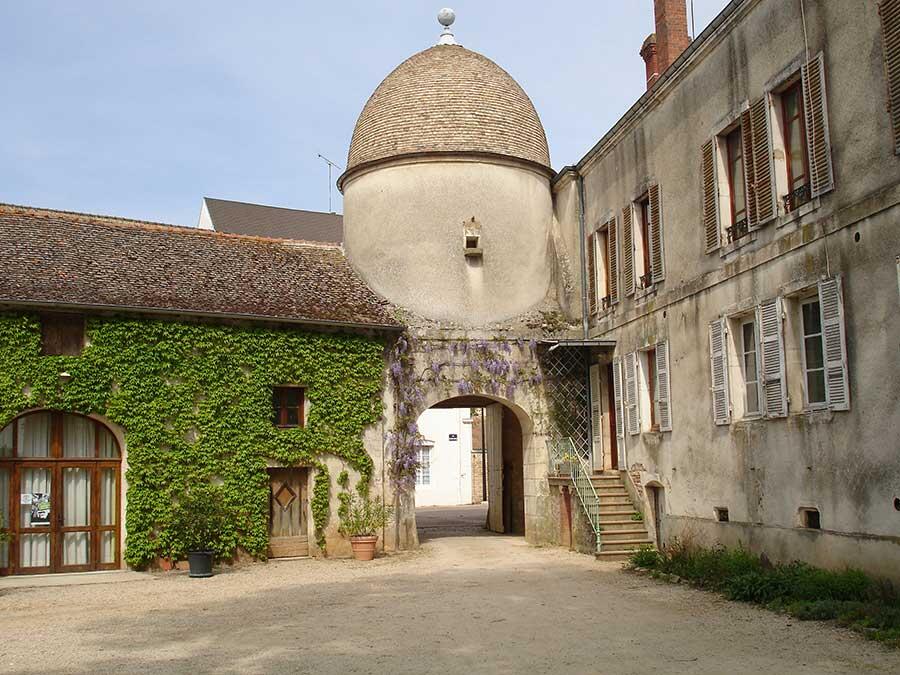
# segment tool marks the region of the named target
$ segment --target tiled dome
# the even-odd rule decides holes
[[[425,153],[485,153],[516,158],[550,168],[548,144],[542,124],[529,97],[509,74],[488,58],[457,45],[438,45],[416,54],[398,66],[379,86],[368,100],[356,124],[348,154],[347,171],[368,163],[401,156]]]

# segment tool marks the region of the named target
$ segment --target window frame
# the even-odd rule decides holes
[[[640,256],[635,258],[635,265],[640,261],[641,269],[639,274],[636,266],[634,271],[636,286],[639,291],[653,287],[652,274],[652,261],[650,247],[651,230],[650,213],[650,199],[649,190],[634,201],[635,211],[640,221],[635,229],[636,233],[640,235]]]
[[[746,179],[746,159],[743,144],[743,127],[740,121],[735,126],[722,134],[724,142],[727,182],[731,224],[726,230],[733,232],[729,238],[729,243],[735,242],[743,236],[737,233],[737,226],[742,220],[745,224],[743,230],[749,230]],[[743,203],[741,211],[743,217],[739,220],[737,216],[739,212],[737,208],[735,183],[735,167],[740,160]],[[733,138],[736,138],[740,155],[737,159],[733,153],[732,142]]]
[[[431,485],[431,451],[434,446],[428,445],[419,445],[417,448],[416,458],[417,462],[415,477],[415,483],[416,487],[426,487]]]
[[[740,334],[740,368],[742,377],[743,393],[743,417],[751,419],[763,417],[763,396],[762,379],[760,371],[760,349],[759,332],[755,314],[737,318]],[[747,394],[748,385],[755,382],[757,394],[757,407],[756,411],[750,411]],[[747,367],[746,363],[747,357],[751,352],[754,356],[755,368],[755,380],[749,380],[747,376]],[[753,334],[753,352],[747,351],[744,328],[748,325],[752,326]]]
[[[803,378],[802,378],[804,409],[809,410],[822,410],[828,408],[827,377],[825,357],[824,328],[820,299],[817,295],[814,295],[798,299],[800,338],[800,348]],[[822,364],[819,368],[809,369],[808,364],[806,340],[818,336],[822,355]],[[812,402],[810,398],[809,375],[811,371],[818,371],[822,374],[824,400]],[[804,318],[804,306],[816,305],[818,309],[819,323],[819,333],[813,333],[807,334]]]
[[[276,427],[284,429],[297,428],[304,428],[306,420],[305,409],[306,398],[305,387],[298,385],[276,385],[272,391],[272,404],[273,420]],[[285,406],[284,396],[289,391],[298,391],[298,406]],[[289,424],[287,421],[287,412],[296,407],[298,412],[298,424]]]
[[[806,111],[801,73],[797,71],[781,89],[777,92],[779,111],[778,119],[781,126],[781,140],[784,153],[784,169],[786,180],[786,192],[781,197],[785,213],[792,213],[811,200],[811,178],[806,123]],[[796,97],[797,107],[796,119],[799,123],[799,140],[801,148],[792,148],[790,132],[791,124],[794,118],[788,120],[787,113],[786,98],[790,93]],[[799,152],[802,159],[805,180],[804,184],[798,187],[794,186],[795,179],[792,168],[794,154]],[[804,187],[806,191],[805,199],[800,203],[796,203],[795,196]]]

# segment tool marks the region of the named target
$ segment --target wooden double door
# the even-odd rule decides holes
[[[309,555],[308,532],[308,470],[304,468],[269,468],[269,558],[279,558],[305,556]]]

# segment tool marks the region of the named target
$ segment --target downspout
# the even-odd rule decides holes
[[[585,207],[585,192],[583,176],[578,172],[576,178],[578,187],[579,205],[580,256],[582,315],[582,326],[584,340],[589,338],[588,293],[586,263],[586,230]]]

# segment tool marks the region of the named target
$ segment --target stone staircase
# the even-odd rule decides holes
[[[632,552],[645,545],[654,545],[643,521],[637,521],[632,518],[637,512],[623,481],[623,474],[617,471],[595,472],[590,478],[599,499],[600,550],[596,555],[597,559],[603,561],[626,561]]]

